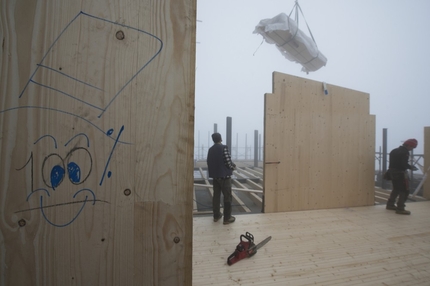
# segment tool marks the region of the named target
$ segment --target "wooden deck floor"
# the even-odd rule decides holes
[[[386,210],[384,205],[364,207],[265,214],[252,214],[236,215],[236,222],[230,225],[223,225],[221,220],[215,224],[210,216],[194,216],[193,261],[193,286],[204,285],[385,285],[430,285],[430,201],[409,203],[406,208],[412,211],[411,216],[397,215],[392,211]],[[246,258],[231,266],[226,265],[227,257],[234,251],[240,236],[246,232],[253,234],[256,244],[271,234],[272,240],[250,258]]]

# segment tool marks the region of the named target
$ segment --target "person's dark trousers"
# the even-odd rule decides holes
[[[214,192],[213,201],[213,215],[215,220],[221,217],[220,206],[220,198],[222,192],[224,199],[224,219],[230,219],[232,209],[231,208],[232,197],[231,184],[231,178],[217,178],[213,180],[213,188]]]
[[[392,173],[392,181],[393,189],[388,200],[387,205],[394,206],[395,202],[397,198],[397,209],[400,210],[404,210],[405,208],[405,203],[408,197],[409,193],[408,180],[406,172],[395,172],[397,173]]]

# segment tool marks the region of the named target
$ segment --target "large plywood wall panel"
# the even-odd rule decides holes
[[[265,94],[265,133],[264,152],[265,156],[264,183],[265,212],[276,212],[371,205],[374,204],[374,163],[375,117],[369,114],[369,94],[345,88],[327,84],[329,95],[324,94],[323,83],[285,74],[273,72],[273,94]]]
[[[424,181],[423,190],[423,197],[430,199],[430,178],[429,180],[430,174],[430,127],[424,127],[424,171],[426,176],[426,180]]]
[[[163,1],[135,0],[120,1],[104,0],[74,1],[0,1],[0,285],[190,285],[192,273],[192,211],[195,45],[196,0],[167,0]]]

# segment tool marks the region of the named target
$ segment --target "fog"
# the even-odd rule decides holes
[[[212,143],[209,138],[216,124],[224,138],[226,134],[226,118],[231,116],[233,121],[232,140],[233,146],[245,147],[245,137],[247,146],[253,146],[255,129],[263,135],[264,107],[264,94],[272,92],[272,73],[276,71],[364,92],[370,94],[370,113],[376,116],[375,151],[379,151],[382,141],[383,127],[388,129],[388,150],[393,149],[409,138],[415,138],[420,142],[414,154],[423,154],[423,131],[425,126],[430,126],[430,97],[428,88],[430,59],[429,52],[430,0],[302,0],[298,2],[304,15],[299,15],[299,28],[308,34],[307,23],[320,50],[328,60],[326,66],[308,74],[300,70],[302,65],[286,60],[274,46],[262,41],[262,35],[252,33],[260,20],[273,17],[282,12],[289,15],[296,1],[264,0],[198,0],[197,7],[195,127],[195,150]]]

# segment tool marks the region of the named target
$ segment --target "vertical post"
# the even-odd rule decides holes
[[[198,161],[201,157],[199,146],[200,146],[200,131],[198,131],[198,137],[197,150],[198,154],[197,152],[197,159]]]
[[[383,148],[382,153],[383,151],[382,158],[382,172],[381,177],[383,177],[383,173],[384,175],[387,169],[387,128],[383,128]],[[385,189],[385,181],[383,178],[382,181],[381,188],[384,189]]]
[[[238,160],[239,149],[238,145],[239,147],[238,138],[238,134],[237,132],[236,139],[236,146],[235,150],[236,154],[235,159]]]
[[[262,153],[261,155],[263,148],[261,139],[262,135],[260,133],[259,138],[259,147],[260,145],[259,152],[259,156],[258,160],[261,161],[263,161],[262,157]]]
[[[231,117],[227,117],[226,139],[226,143],[231,153],[232,141],[232,119]]]
[[[213,133],[217,133],[218,132],[217,128],[217,124],[215,122],[214,124],[214,128]],[[210,141],[211,143],[211,136],[209,136],[208,140],[208,150],[210,148],[211,144],[209,144]]]
[[[380,184],[379,186],[382,186],[383,175],[382,170],[381,160],[382,150],[380,145],[378,155],[378,171],[379,177],[378,175],[378,180]]]
[[[259,148],[258,141],[258,130],[255,130],[254,133],[254,167],[258,167],[258,152]]]
[[[245,134],[245,160],[248,160],[248,151],[247,138],[247,134]]]

